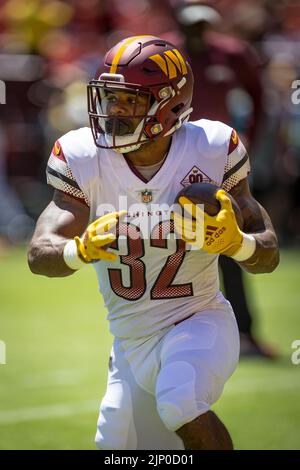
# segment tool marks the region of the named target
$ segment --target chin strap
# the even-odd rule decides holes
[[[122,147],[113,149],[115,152],[120,153],[127,153],[138,150],[141,146],[143,144],[134,144],[136,145],[126,146]]]

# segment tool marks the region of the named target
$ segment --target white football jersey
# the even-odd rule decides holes
[[[218,267],[218,256],[209,254],[202,250],[193,250],[174,235],[174,226],[170,219],[170,209],[178,192],[184,187],[196,182],[212,182],[229,190],[248,174],[250,167],[246,150],[233,129],[220,122],[202,119],[196,122],[186,123],[173,135],[170,149],[164,163],[148,182],[132,166],[124,156],[111,150],[99,148],[95,145],[90,128],[83,128],[67,133],[56,142],[49,160],[47,170],[47,181],[54,187],[78,198],[90,207],[90,222],[108,212],[126,209],[127,215],[120,224],[118,238],[109,249],[120,255],[117,262],[98,261],[94,265],[107,309],[111,332],[117,337],[132,338],[147,336],[181,321],[196,312],[209,308],[222,308],[226,301],[219,290]]]

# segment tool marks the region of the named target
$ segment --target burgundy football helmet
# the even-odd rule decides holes
[[[159,137],[170,135],[176,130],[188,119],[192,110],[190,106],[192,98],[193,84],[193,74],[189,64],[175,46],[165,40],[152,36],[135,36],[123,40],[111,49],[105,56],[104,63],[97,73],[97,77],[88,83],[88,109],[91,126],[96,146],[103,148],[109,148],[121,153],[137,150],[142,144]],[[125,113],[112,112],[112,104],[120,102],[126,97]]]

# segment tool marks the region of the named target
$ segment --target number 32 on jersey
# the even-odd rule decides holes
[[[130,285],[125,287],[122,278],[122,269],[117,269],[109,268],[108,271],[111,288],[116,295],[130,301],[134,301],[140,299],[145,293],[147,287],[146,276],[146,266],[143,260],[145,253],[145,244],[140,230],[138,226],[128,223],[120,223],[118,230],[118,235],[126,237],[127,241],[127,255],[120,255],[120,263],[129,267],[130,273]],[[181,239],[176,239],[176,251],[169,256],[158,275],[150,291],[150,297],[152,300],[161,299],[170,299],[193,296],[193,287],[191,282],[183,284],[174,284],[173,281],[181,266],[186,255],[185,244]],[[173,221],[167,220],[157,224],[152,230],[150,238],[150,246],[159,249],[168,249],[168,234],[175,233]],[[119,249],[119,243],[118,238],[110,245],[110,248]]]

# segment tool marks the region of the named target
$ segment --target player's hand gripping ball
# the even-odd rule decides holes
[[[95,260],[115,261],[117,258],[116,254],[106,251],[109,246],[116,238],[116,234],[111,232],[115,227],[120,217],[124,216],[126,213],[125,209],[122,211],[109,213],[97,219],[88,226],[82,237],[76,236],[74,239],[76,243],[78,255],[83,262],[89,263]]]
[[[243,239],[243,234],[241,230],[243,226],[243,217],[240,209],[234,198],[222,189],[213,184],[207,183],[196,183],[184,188],[178,193],[174,202],[181,206],[182,213],[174,212],[173,218],[176,232],[180,234],[181,238],[186,242],[213,254],[223,254],[229,256],[234,255],[241,247]]]

